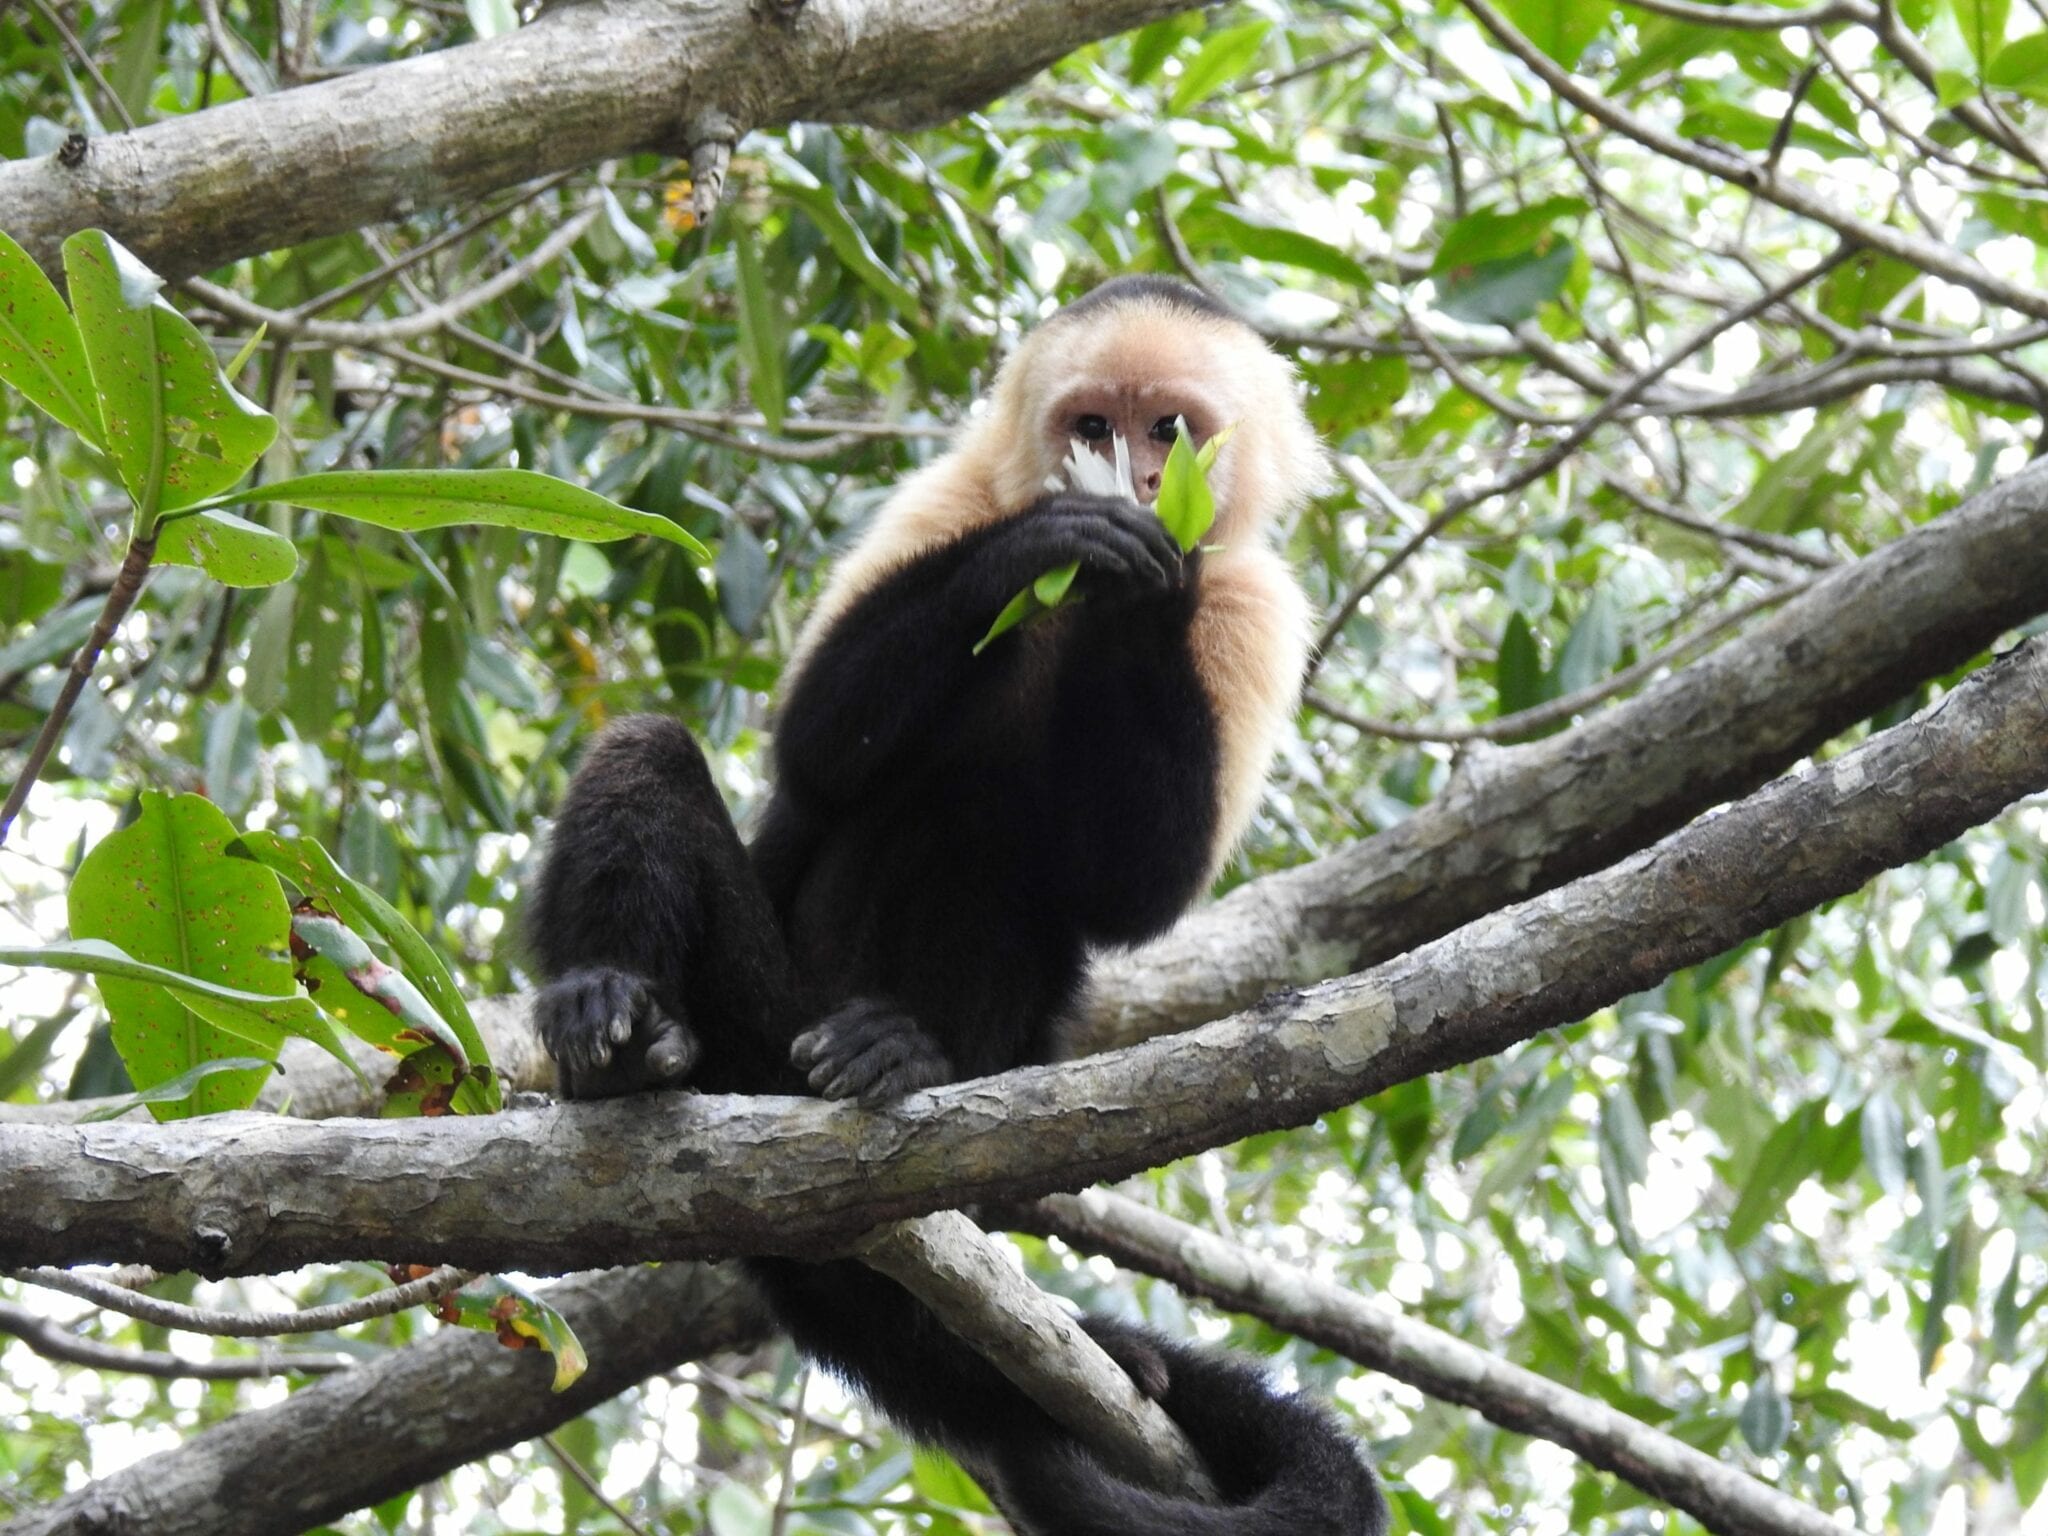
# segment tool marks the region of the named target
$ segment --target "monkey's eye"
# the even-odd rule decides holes
[[[1156,421],[1150,431],[1152,439],[1161,443],[1170,445],[1176,440],[1178,426],[1181,418],[1177,416],[1163,416]]]
[[[1111,425],[1104,416],[1097,414],[1084,414],[1077,418],[1074,425],[1075,434],[1083,440],[1092,443],[1106,441],[1111,435]]]

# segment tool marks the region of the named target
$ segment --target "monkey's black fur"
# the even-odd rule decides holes
[[[1048,1059],[1056,1025],[1077,1000],[1089,947],[1134,943],[1165,929],[1200,891],[1219,805],[1217,728],[1187,644],[1202,574],[1148,510],[1062,493],[911,561],[852,602],[804,662],[777,723],[775,792],[751,851],[736,834],[696,744],[677,722],[642,716],[609,728],[588,752],[558,819],[531,914],[530,940],[545,976],[535,1015],[568,1094],[591,1098],[687,1080],[709,1091],[813,1092],[880,1105],[918,1088]],[[1095,1318],[1087,1326],[1189,1433],[1228,1502],[1208,1506],[1126,1483],[892,1282],[857,1264],[755,1260],[751,1268],[802,1349],[856,1383],[910,1433],[947,1445],[983,1476],[1020,1531],[1051,1536],[1380,1536],[1386,1517],[1374,1476],[1321,1408],[1274,1392],[1254,1366]],[[973,645],[1011,596],[1046,571],[1078,559],[1081,598],[973,655]]]

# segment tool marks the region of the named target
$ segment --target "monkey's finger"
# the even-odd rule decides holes
[[[644,1057],[647,1072],[655,1081],[674,1082],[685,1078],[696,1064],[701,1052],[701,1047],[694,1034],[686,1025],[665,1015],[657,1015],[652,1038]]]

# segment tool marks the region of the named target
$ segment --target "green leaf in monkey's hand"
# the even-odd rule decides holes
[[[1214,523],[1216,509],[1206,476],[1234,427],[1227,426],[1215,434],[1199,451],[1194,448],[1184,420],[1178,424],[1176,438],[1163,467],[1155,511],[1184,553],[1194,550]]]
[[[1056,607],[1064,600],[1078,573],[1079,564],[1078,559],[1044,573],[1010,600],[984,635],[972,648],[972,654],[978,656],[998,637],[1038,614]]]

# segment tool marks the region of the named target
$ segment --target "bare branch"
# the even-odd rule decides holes
[[[49,267],[64,235],[89,225],[106,228],[157,271],[178,279],[260,252],[388,221],[421,208],[462,204],[507,186],[640,151],[688,152],[694,125],[720,112],[741,131],[805,120],[901,127],[946,118],[987,101],[1078,46],[1185,9],[1184,0],[1104,0],[1082,7],[1055,0],[882,0],[859,6],[806,5],[785,23],[751,0],[611,0],[608,4],[549,6],[532,22],[504,35],[95,139],[82,163],[67,168],[55,156],[0,163],[0,224]]]

